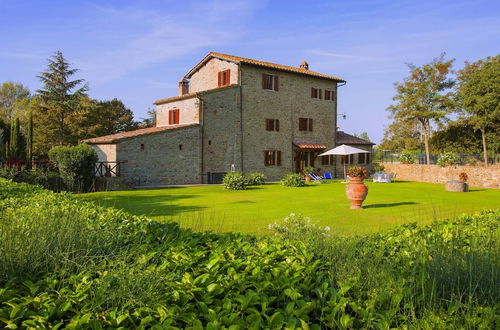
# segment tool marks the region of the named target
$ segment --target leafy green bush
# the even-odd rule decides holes
[[[52,148],[49,152],[49,158],[56,163],[62,178],[66,186],[73,191],[87,191],[91,186],[94,175],[95,165],[98,159],[98,157],[94,149],[86,144],[80,144],[76,146],[59,146]]]
[[[245,190],[247,185],[247,181],[246,179],[241,172],[229,172],[224,176],[223,181],[223,185],[225,189],[232,190]]]
[[[314,167],[306,167],[303,169],[303,173],[307,175],[309,174],[316,173],[318,170]]]
[[[288,187],[302,187],[306,185],[303,176],[299,174],[290,173],[285,176],[281,181],[282,185]]]
[[[415,154],[409,151],[403,151],[400,156],[399,159],[401,163],[406,164],[414,164],[416,159],[416,158]]]
[[[312,240],[318,240],[318,237],[327,236],[331,230],[329,226],[323,228],[318,223],[310,221],[311,219],[300,214],[291,213],[290,215],[286,217],[280,222],[276,222],[268,225],[268,229],[273,230],[276,234],[288,239],[295,240],[299,239],[303,242],[308,243]]]
[[[442,166],[440,167],[451,166],[457,163],[458,161],[458,155],[454,152],[443,152],[439,157],[437,161],[437,165]]]
[[[251,186],[254,185],[261,185],[265,184],[266,180],[266,176],[262,173],[254,172],[256,173],[251,173],[246,176],[247,185]]]
[[[41,169],[31,170],[24,168],[20,169],[13,167],[10,168],[6,167],[0,167],[0,177],[17,182],[22,182],[42,186],[47,189],[57,192],[66,190],[66,187],[59,173],[58,172]]]
[[[385,167],[377,163],[375,163],[373,167],[373,171],[376,172],[384,172]]]

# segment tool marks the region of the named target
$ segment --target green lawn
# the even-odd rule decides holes
[[[157,220],[176,220],[183,226],[198,230],[235,231],[258,233],[266,233],[268,224],[281,219],[291,213],[300,213],[324,225],[330,226],[334,232],[341,234],[355,234],[371,232],[410,222],[428,223],[436,219],[441,219],[488,208],[500,208],[500,190],[476,188],[467,193],[447,192],[442,184],[436,184],[409,182],[396,182],[389,184],[366,182],[369,188],[369,194],[364,204],[365,210],[350,210],[344,191],[345,185],[338,182],[327,184],[312,184],[302,188],[289,188],[276,184],[252,187],[244,191],[228,191],[217,185],[93,193],[78,195],[82,198],[95,201],[99,204],[123,209],[133,214],[145,215]]]

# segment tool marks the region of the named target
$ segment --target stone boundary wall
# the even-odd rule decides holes
[[[383,163],[379,163],[385,167],[385,172],[395,174],[395,180],[404,180],[434,183],[441,183],[443,184],[451,180],[458,180],[461,172],[467,173],[468,177],[468,182],[471,187],[478,187],[500,189],[500,166],[490,166],[486,167],[482,166],[455,166],[441,167],[437,165],[407,164]]]

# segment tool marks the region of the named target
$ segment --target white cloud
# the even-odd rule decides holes
[[[214,1],[206,4],[193,6],[193,8],[184,8],[180,11],[161,15],[151,10],[138,10],[134,8],[119,9],[111,8],[98,8],[106,20],[120,24],[127,30],[114,36],[109,36],[110,40],[109,45],[103,42],[102,51],[76,63],[92,83],[99,84],[118,79],[131,72],[155,63],[165,62],[205,48],[215,49],[219,46],[241,37],[244,33],[244,28],[246,23],[260,6],[259,2],[247,0],[227,3],[220,1]]]

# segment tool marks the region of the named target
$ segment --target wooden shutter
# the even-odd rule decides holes
[[[179,119],[180,112],[177,108],[177,110],[174,110],[174,122],[175,124],[179,124],[180,120]]]
[[[269,119],[264,120],[266,121],[266,130],[269,131],[273,130],[272,127],[272,121],[273,120]]]
[[[169,114],[169,118],[168,122],[170,126],[171,125],[173,121],[173,111],[171,110],[170,109],[168,113]]]
[[[276,151],[276,164],[277,166],[281,166],[281,151]]]
[[[222,72],[218,72],[218,86],[219,88],[222,84]]]
[[[230,83],[230,71],[229,69],[225,71],[225,76],[226,74],[225,81],[225,85],[229,85]]]
[[[307,129],[304,124],[305,122],[304,118],[299,118],[299,130],[302,131]]]
[[[318,89],[319,99],[322,99],[322,89]]]
[[[279,120],[275,120],[275,130],[278,131],[279,131]]]
[[[311,88],[311,98],[315,98],[315,89],[313,88]]]
[[[308,123],[308,129],[309,131],[313,131],[313,119],[311,118],[309,118]]]
[[[264,72],[262,75],[262,88],[265,89],[266,89],[266,76],[267,76]]]
[[[274,90],[277,91],[279,90],[279,79],[277,75],[275,76],[273,76],[274,84]]]
[[[268,166],[269,165],[268,156],[268,152],[266,151],[264,151],[264,160],[265,166]]]

